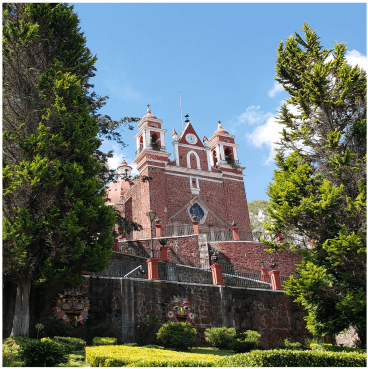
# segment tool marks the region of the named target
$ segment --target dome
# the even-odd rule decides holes
[[[151,114],[151,110],[148,106],[147,113],[142,119],[146,119],[149,118],[153,119],[157,119],[157,117]]]
[[[220,120],[218,122],[218,126],[216,131],[215,132],[215,133],[228,134],[229,134],[227,131],[222,128]]]

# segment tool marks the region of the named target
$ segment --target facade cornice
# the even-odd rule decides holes
[[[158,132],[165,134],[168,131],[165,129],[159,128],[146,126],[142,126],[139,130],[138,132],[134,137],[135,139],[139,137],[142,133],[144,131],[148,131],[146,130]]]
[[[137,155],[133,161],[133,162],[137,163],[141,160],[144,155],[150,154],[158,156],[162,156],[167,158],[172,154],[170,153],[161,151],[146,149],[142,149],[142,151]],[[147,158],[147,160],[155,160],[153,159]]]
[[[211,141],[214,138],[218,136],[227,137],[227,138],[231,138],[235,139],[235,135],[226,134],[220,133],[215,133],[217,132],[213,133],[211,137],[207,139],[209,140],[207,141]]]
[[[208,147],[202,147],[194,145],[182,144],[181,143],[177,141],[172,141],[179,146],[177,147],[184,147],[192,149],[196,149],[204,151],[211,149]]]
[[[196,176],[200,175],[203,176],[215,178],[222,178],[222,173],[217,173],[206,171],[205,171],[198,169],[183,167],[176,166],[172,165],[166,165],[166,169],[169,173],[169,171],[179,173],[184,173]]]
[[[140,128],[143,123],[146,122],[151,122],[156,123],[163,124],[163,121],[161,119],[153,118],[142,118],[137,124],[138,127]],[[153,126],[152,128],[154,128]]]

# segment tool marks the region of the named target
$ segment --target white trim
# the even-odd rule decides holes
[[[192,153],[196,157],[197,167],[198,170],[201,170],[200,161],[200,159],[198,155],[195,151],[192,150],[187,153],[187,168],[191,168],[190,161],[190,156]]]
[[[168,131],[166,129],[158,128],[147,126],[143,126],[134,137],[135,138],[139,137],[143,132],[149,130],[147,131],[152,131],[159,132],[164,134]]]
[[[137,124],[140,129],[140,126],[145,122],[150,122],[163,124],[163,121],[161,119],[153,118],[148,117],[148,118],[143,117]]]
[[[203,151],[208,149],[208,147],[202,147],[194,145],[191,145],[179,143],[180,147],[184,147],[189,148],[193,150],[194,149],[202,150]]]
[[[133,161],[134,163],[138,163],[144,155],[149,154],[153,154],[157,156],[164,156],[167,158],[171,155],[170,153],[162,151],[151,150],[146,148],[143,148],[141,152],[135,157]],[[154,159],[146,158],[148,159],[146,160],[156,160]],[[166,161],[165,163],[167,163]]]
[[[215,148],[215,146],[220,144],[220,143],[225,146],[233,147],[234,148],[238,148],[239,146],[239,144],[232,143],[228,143],[223,141],[215,141],[215,142],[211,144],[210,148],[213,149],[214,146]]]
[[[170,165],[166,165],[166,169],[169,171],[177,172],[182,173],[188,173],[192,174],[196,176],[198,175],[202,176],[218,178],[222,178],[224,174],[220,173],[210,172],[204,170],[200,170],[196,169],[183,167]]]
[[[171,175],[185,177],[187,178],[191,176],[190,175],[188,172],[188,174],[184,174],[174,173],[166,172],[166,174]],[[222,183],[223,183],[222,181],[208,178],[205,178],[199,177],[200,180],[204,180],[213,182]]]
[[[209,148],[207,148],[207,157],[208,171],[210,172],[212,171],[212,167],[211,163],[212,165],[211,158],[211,152]]]
[[[235,135],[226,134],[222,133],[214,132],[210,138],[207,140],[210,141],[214,138],[218,136],[227,137],[227,138],[231,138],[235,139]]]
[[[149,166],[149,167],[153,167],[162,169],[166,169],[165,168],[164,166],[159,166],[147,164],[146,165],[144,168],[140,168],[139,170],[140,172],[144,170]],[[142,163],[142,164],[146,164],[144,163],[146,162]]]

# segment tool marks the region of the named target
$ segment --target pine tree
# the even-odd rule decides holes
[[[104,99],[88,93],[90,77],[94,75],[96,59],[86,47],[86,41],[78,26],[79,21],[72,8],[65,4],[32,4],[15,3],[3,5],[3,272],[5,279],[18,285],[12,336],[29,335],[29,296],[31,283],[48,283],[69,282],[78,285],[83,279],[81,270],[99,271],[107,265],[113,244],[112,230],[115,222],[114,209],[105,205],[104,183],[101,179],[102,164],[97,156],[101,140],[97,137],[101,132],[101,126],[105,125],[106,133],[112,132],[118,123],[105,119],[99,119],[96,112]]]
[[[271,251],[282,251],[286,246],[303,255],[302,263],[298,269],[299,277],[295,279],[291,277],[286,284],[286,291],[305,307],[307,314],[307,327],[315,335],[336,334],[351,325],[357,329],[362,343],[365,344],[366,326],[366,73],[359,68],[348,65],[346,61],[346,47],[344,43],[336,44],[330,49],[323,48],[315,31],[306,22],[303,27],[304,39],[297,33],[279,44],[276,65],[276,78],[290,96],[280,109],[278,119],[283,126],[280,148],[276,158],[277,169],[268,190],[270,198],[269,213],[271,221],[267,228],[270,234],[281,232],[284,237],[284,243],[264,242],[271,246]]]

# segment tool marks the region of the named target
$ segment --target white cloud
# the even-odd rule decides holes
[[[252,125],[258,125],[263,122],[271,116],[272,116],[272,113],[265,113],[261,111],[260,110],[260,106],[251,106],[247,108],[245,112],[241,114],[238,118],[238,123],[235,125],[246,123]]]
[[[278,122],[277,124],[275,117],[271,116],[267,119],[265,124],[259,126],[254,129],[253,133],[250,134],[246,134],[246,138],[249,143],[258,148],[265,146],[269,148],[270,152],[268,157],[265,161],[265,165],[271,165],[276,154],[274,150],[277,146],[276,142],[280,139],[281,135],[282,127]]]
[[[367,57],[358,51],[354,49],[355,50],[347,51],[346,56],[347,63],[353,66],[357,65],[365,70],[367,70]]]
[[[277,81],[275,81],[274,84],[273,89],[268,92],[268,95],[272,98],[284,90],[282,85]]]

